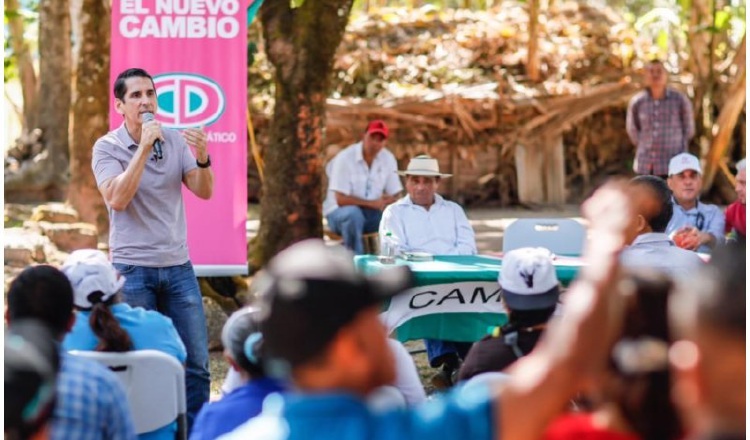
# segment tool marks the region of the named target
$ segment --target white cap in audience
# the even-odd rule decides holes
[[[94,304],[106,301],[120,291],[125,282],[125,277],[120,275],[103,252],[95,249],[82,249],[72,252],[64,263],[61,269],[71,282],[74,292],[74,303],[76,307],[83,309],[91,309]]]
[[[675,175],[687,170],[693,170],[700,174],[702,174],[700,163],[697,157],[688,153],[682,153],[672,157],[669,163],[668,172],[669,176]]]
[[[537,247],[526,247],[513,250],[503,256],[501,271],[498,281],[502,289],[504,301],[510,309],[521,310],[534,310],[554,307],[559,297],[558,279],[552,260],[552,253],[545,248]]]

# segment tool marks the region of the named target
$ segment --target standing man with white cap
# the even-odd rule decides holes
[[[688,153],[681,153],[671,159],[669,165],[669,176],[667,182],[673,193],[673,215],[667,227],[666,232],[674,241],[677,246],[686,249],[704,253],[708,253],[718,244],[723,243],[725,220],[722,210],[716,205],[700,203],[699,197],[702,186],[702,173],[700,163],[697,157]]]
[[[426,155],[420,155],[410,160],[406,171],[400,171],[399,175],[406,176],[406,189],[408,194],[385,209],[380,225],[381,249],[387,233],[392,234],[391,238],[397,248],[396,252],[425,252],[435,255],[473,255],[477,253],[474,232],[461,206],[440,196],[437,191],[441,179],[452,175],[440,173],[438,160]],[[472,344],[468,342],[458,342],[426,339],[425,344],[430,364],[434,368],[443,367],[431,380],[437,388],[446,388],[453,384],[453,376]]]
[[[344,245],[358,255],[365,253],[362,234],[376,232],[385,207],[396,200],[403,188],[396,174],[398,165],[394,155],[384,147],[389,134],[388,128],[382,120],[373,120],[368,124],[362,141],[351,145],[337,154],[326,167],[328,178],[328,189],[326,198],[323,204],[323,214],[326,218],[330,229],[343,237]]]

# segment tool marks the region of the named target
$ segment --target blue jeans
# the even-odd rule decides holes
[[[456,355],[458,359],[464,359],[472,345],[470,342],[459,342],[429,339],[424,339],[428,359],[431,367],[439,367],[444,359],[448,356]]]
[[[327,215],[328,226],[334,232],[342,236],[345,246],[357,255],[364,255],[364,244],[361,236],[365,233],[377,232],[379,227],[382,215],[382,211],[374,209],[364,208],[357,206],[349,205],[347,206],[339,207],[334,211]]]
[[[145,267],[118,263],[114,263],[115,268],[127,279],[122,292],[126,302],[134,307],[142,307],[148,310],[156,310],[172,319],[176,329],[186,348],[187,353],[186,368],[186,389],[188,429],[192,426],[194,418],[205,402],[209,401],[210,391],[210,382],[207,328],[200,289],[191,262],[182,265],[165,267]]]

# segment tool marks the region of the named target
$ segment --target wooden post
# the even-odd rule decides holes
[[[459,165],[460,159],[458,156],[458,147],[452,145],[450,149],[450,157],[451,171],[452,177],[449,179],[450,183],[450,194],[451,200],[456,201],[459,188]]]
[[[525,145],[520,143],[516,145],[515,158],[518,183],[518,190],[519,200],[523,203],[548,204],[563,204],[565,200],[565,183],[564,152],[562,134],[551,140],[543,138],[537,143]]]
[[[563,142],[563,138],[561,134],[553,139],[545,139],[544,152],[543,156],[545,161],[543,174],[545,181],[546,202],[552,204],[557,204],[562,205],[565,201],[565,166]]]
[[[526,145],[518,143],[515,149],[515,156],[518,184],[518,191],[519,201],[523,203],[543,203],[545,199],[544,194],[544,189],[542,177],[544,169],[543,165],[544,159],[541,148],[537,145]]]

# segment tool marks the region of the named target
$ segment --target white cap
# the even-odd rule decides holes
[[[558,278],[552,260],[552,254],[546,248],[536,247],[537,248],[527,247],[513,250],[503,256],[501,271],[498,281],[502,289],[505,302],[510,309],[521,310],[534,310],[555,307],[559,296]]]
[[[119,292],[125,282],[125,277],[121,276],[107,258],[103,252],[93,249],[83,249],[72,252],[61,268],[70,281],[74,291],[74,305],[82,309],[89,309],[96,303],[106,301]],[[90,297],[93,292],[102,292],[101,298]]]
[[[671,158],[669,163],[668,174],[670,176],[678,174],[686,170],[693,170],[700,174],[702,174],[700,163],[697,157],[688,153],[681,153]]]

